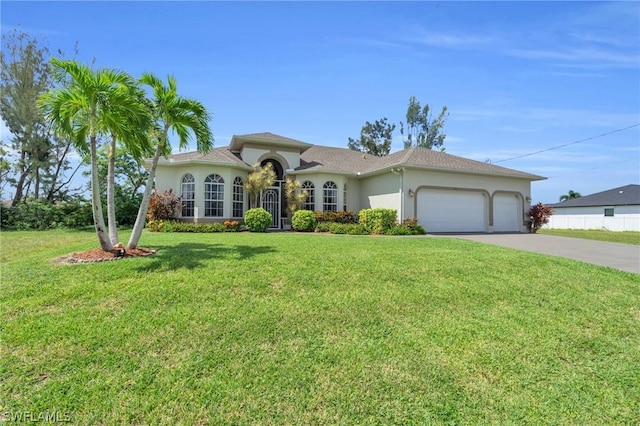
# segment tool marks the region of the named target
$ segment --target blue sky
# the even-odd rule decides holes
[[[403,120],[409,98],[415,96],[437,113],[445,104],[449,110],[445,146],[448,153],[542,175],[550,179],[532,184],[533,202],[553,203],[570,189],[584,195],[640,181],[640,126],[569,146],[513,160],[509,159],[640,124],[640,3],[634,2],[87,2],[1,2],[1,31],[18,28],[46,42],[50,48],[72,52],[77,41],[80,61],[124,70],[136,76],[147,70],[163,78],[173,73],[183,95],[198,98],[211,111],[216,146],[226,146],[233,135],[267,131],[316,144],[346,147],[348,137],[358,138],[363,123],[385,117],[395,123]],[[398,126],[391,151],[403,149]]]

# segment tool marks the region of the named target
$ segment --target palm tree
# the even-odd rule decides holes
[[[115,162],[117,141],[121,141],[126,149],[136,161],[140,161],[144,157],[152,152],[152,146],[148,133],[152,119],[148,103],[142,90],[138,86],[132,77],[129,88],[132,98],[127,111],[123,111],[126,117],[130,119],[126,121],[115,121],[108,124],[111,140],[108,152],[107,193],[107,220],[111,244],[116,245],[119,241],[115,208]]]
[[[197,150],[201,152],[208,152],[213,147],[213,137],[208,124],[210,116],[203,104],[196,100],[180,96],[177,92],[177,85],[174,77],[169,76],[167,86],[158,78],[150,73],[146,73],[140,79],[141,83],[149,86],[153,92],[153,109],[156,121],[156,131],[154,132],[157,145],[153,156],[145,189],[134,227],[127,246],[129,248],[136,248],[144,227],[159,156],[168,154],[171,148],[168,137],[171,130],[179,137],[179,149],[185,149],[194,134]]]
[[[112,133],[124,138],[125,130],[136,129],[135,123],[141,124],[145,119],[139,114],[144,111],[132,96],[132,78],[126,73],[111,69],[100,69],[96,71],[75,61],[52,58],[51,63],[53,74],[63,85],[44,94],[39,100],[39,104],[45,116],[51,123],[57,133],[71,138],[75,146],[81,153],[90,154],[92,206],[95,230],[102,250],[111,252],[113,245],[107,235],[102,208],[97,167],[97,139],[99,135]]]
[[[567,194],[560,196],[559,200],[560,202],[578,198],[582,197],[581,196],[581,194],[572,190],[569,190]]]

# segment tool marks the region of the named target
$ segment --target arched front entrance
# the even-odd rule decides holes
[[[283,168],[280,162],[274,159],[269,158],[264,160],[260,163],[262,167],[266,166],[270,162],[276,174],[276,180],[273,186],[264,190],[262,198],[262,207],[272,215],[272,222],[271,229],[280,229],[282,226],[282,221],[281,219],[286,217],[286,200],[284,194],[285,177]]]

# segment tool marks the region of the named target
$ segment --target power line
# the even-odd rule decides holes
[[[600,169],[606,166],[609,166],[617,164],[624,163],[632,161],[637,161],[637,159],[631,158],[632,159],[628,159],[611,163],[602,164],[598,166],[586,169],[579,170],[568,172],[560,173],[553,176],[547,177],[547,181],[548,180],[561,176],[575,174]]]
[[[627,127],[614,130],[609,132],[572,142],[560,145],[542,150],[509,158],[501,160],[496,161],[493,163],[499,163],[509,161],[526,157],[550,151],[576,144],[581,143],[599,138],[640,126],[640,123],[638,123]]]

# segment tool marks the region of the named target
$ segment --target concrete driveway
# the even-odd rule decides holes
[[[489,244],[562,257],[640,274],[640,246],[574,238],[537,234],[458,234],[454,235],[446,235],[447,237],[464,239]]]

